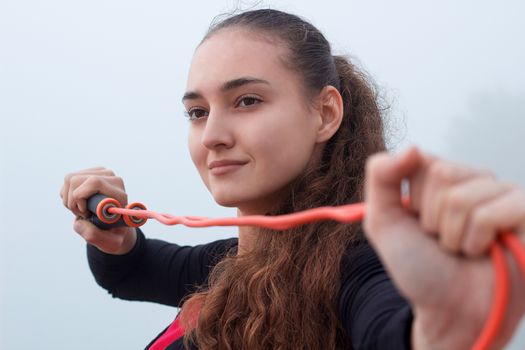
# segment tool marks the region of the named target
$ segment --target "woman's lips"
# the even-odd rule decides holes
[[[210,170],[210,172],[211,174],[216,176],[225,174],[233,172],[245,165],[243,164],[237,164],[235,165],[227,165],[215,167]]]

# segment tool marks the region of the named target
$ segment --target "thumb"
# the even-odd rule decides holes
[[[401,181],[416,172],[423,163],[423,158],[416,146],[411,146],[406,150],[398,155],[394,155],[384,152],[371,156],[367,162],[365,177],[365,201],[367,205],[367,217],[371,217],[378,220],[386,220],[390,221],[402,215],[406,215],[406,210],[403,206],[401,200]]]
[[[81,235],[83,234],[86,229],[87,220],[84,218],[80,216],[76,215],[74,219],[74,226],[73,224],[74,231]]]
[[[101,243],[102,239],[105,235],[95,225],[84,218],[77,216],[74,222],[74,231],[78,233],[86,242],[93,245],[97,245]]]
[[[448,257],[439,247],[430,236],[424,234],[415,215],[403,206],[401,199],[401,183],[404,178],[410,178],[424,167],[425,161],[424,155],[414,146],[397,155],[391,155],[385,152],[372,156],[367,163],[365,185],[366,214],[364,218],[364,224],[365,234],[375,249],[385,267],[392,277],[396,285],[403,295],[416,304],[432,303],[441,298],[435,291],[442,291],[441,283],[449,283],[454,276],[448,272],[457,270],[457,261]]]

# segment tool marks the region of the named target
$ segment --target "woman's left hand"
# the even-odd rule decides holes
[[[384,153],[371,156],[367,164],[365,196],[367,209],[364,225],[366,233],[399,290],[410,302],[415,316],[412,337],[414,348],[427,348],[466,349],[472,346],[480,333],[489,311],[493,295],[494,271],[487,252],[500,231],[512,230],[525,243],[525,193],[515,185],[498,181],[490,173],[443,160],[424,153],[413,147],[397,156]],[[505,320],[494,348],[500,348],[510,340],[525,310],[525,282],[513,259],[507,256],[507,261],[510,265],[511,293]],[[410,186],[410,211],[400,203],[400,186],[403,179],[408,179]]]

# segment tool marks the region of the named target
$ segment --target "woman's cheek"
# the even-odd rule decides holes
[[[200,139],[198,133],[190,131],[188,139],[188,147],[191,159],[193,163],[200,175],[205,185],[209,190],[209,176],[207,162],[207,153],[205,147],[200,143]]]

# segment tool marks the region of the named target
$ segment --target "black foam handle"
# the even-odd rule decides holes
[[[98,218],[97,213],[97,207],[100,202],[105,199],[110,197],[101,194],[95,194],[87,199],[87,207],[91,214],[87,219],[89,221],[99,228],[103,230],[108,230],[113,228],[127,226],[122,217],[122,215],[116,223],[110,224],[105,223]]]

